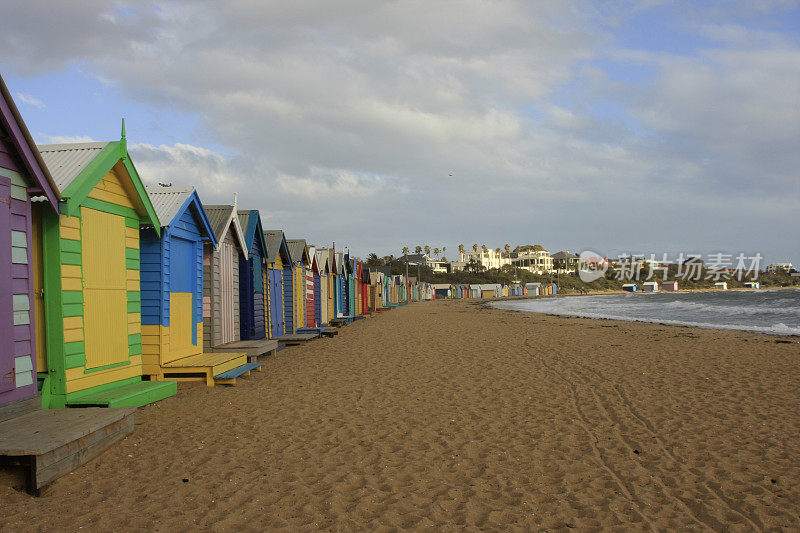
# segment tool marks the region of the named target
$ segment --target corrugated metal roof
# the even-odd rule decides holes
[[[94,142],[92,143],[77,143],[42,145],[37,145],[41,155],[60,192],[63,192],[89,163],[110,143],[106,142]]]
[[[226,225],[231,216],[234,206],[230,205],[205,205],[204,208],[215,234],[221,243],[224,239],[223,233]]]
[[[287,245],[291,256],[293,260],[298,261],[304,259],[304,252],[306,248],[306,241],[303,239],[296,239],[288,240],[287,238]]]
[[[190,186],[188,187],[145,187],[146,191],[152,203],[162,227],[169,226],[178,213],[180,209],[192,194],[194,192],[194,188]]]
[[[264,234],[267,246],[266,255],[267,262],[274,263],[280,252],[280,245],[283,238],[283,230],[264,230]]]
[[[250,210],[237,210],[237,214],[242,231],[246,233],[248,225],[250,214]]]

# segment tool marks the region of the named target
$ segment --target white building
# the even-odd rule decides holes
[[[790,273],[794,268],[793,264],[789,262],[783,263],[775,263],[771,264],[766,268],[766,272],[770,273],[774,273],[783,272]]]
[[[459,262],[468,264],[472,262],[482,265],[485,269],[500,268],[504,265],[512,264],[510,258],[503,256],[503,252],[497,252],[496,250],[488,249],[484,252],[481,248],[476,251],[469,251],[459,252]]]
[[[511,263],[515,266],[529,271],[536,274],[542,274],[554,272],[554,262],[550,253],[546,250],[541,250],[533,250],[511,254],[517,256],[511,259]]]

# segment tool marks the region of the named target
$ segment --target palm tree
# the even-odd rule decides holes
[[[431,247],[429,245],[425,245],[424,247],[425,253],[426,255],[430,255],[431,251]]]
[[[437,247],[435,248],[434,249],[434,256],[435,254],[438,260],[439,257],[441,252],[439,248]]]
[[[415,252],[417,255],[421,254],[422,250],[422,247],[419,245],[418,244],[415,248]]]
[[[446,248],[444,245],[441,250],[442,254],[444,255],[446,252]]]
[[[510,246],[507,242],[504,247],[506,254],[509,254],[510,252]]]
[[[404,254],[406,265],[406,279],[408,279],[408,259],[409,247],[405,245],[402,249],[403,254]]]
[[[499,247],[498,246],[495,250],[495,252],[499,255],[501,251],[501,248]]]
[[[405,255],[408,255],[409,251],[409,250],[408,246],[404,246],[402,249],[402,253]]]
[[[472,247],[473,251],[476,252],[478,251],[478,246],[477,244],[473,244]]]
[[[486,253],[488,249],[486,245],[484,243],[481,247],[481,249],[484,254]]]

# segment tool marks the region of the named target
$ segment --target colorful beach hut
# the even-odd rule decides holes
[[[314,254],[316,267],[315,274],[315,312],[317,324],[323,326],[328,325],[328,280],[330,273],[330,267],[329,254],[326,248],[321,250],[315,250]]]
[[[266,266],[265,257],[266,244],[258,210],[239,210],[237,214],[240,226],[244,233],[248,256],[241,261],[239,267],[240,289],[240,334],[242,340],[261,339],[266,338],[265,287]]]
[[[205,205],[205,210],[217,239],[216,246],[206,242],[203,252],[203,335],[205,351],[211,352],[215,349],[241,340],[240,305],[240,262],[248,258],[248,251],[237,213],[237,199],[235,195],[233,205]]]
[[[204,380],[209,387],[219,383],[234,383],[236,378],[255,368],[247,365],[247,360],[243,353],[215,354],[204,348],[204,249],[215,250],[218,244],[212,225],[193,187],[148,187],[147,192],[154,206],[161,225],[160,236],[153,226],[140,231],[141,261],[143,363],[145,372],[154,380]],[[210,287],[210,295],[215,289]]]
[[[4,83],[0,77],[0,407],[17,401],[35,398],[37,394],[37,371],[48,372],[44,339],[45,324],[41,295],[42,285],[41,254],[41,213],[46,210],[53,219],[57,216],[59,195],[57,187],[41,157]],[[43,200],[32,203],[31,198],[39,196]]]
[[[45,296],[46,340],[48,376],[43,385],[43,403],[51,407],[76,406],[141,406],[176,393],[176,383],[146,381],[142,355],[140,274],[140,226],[150,226],[160,235],[161,225],[128,153],[123,124],[121,141],[108,142],[44,145],[39,150],[61,194],[60,216],[43,210],[41,222],[43,238],[43,288]]]
[[[272,339],[295,332],[294,308],[293,271],[292,259],[283,230],[265,230],[264,234],[267,247],[266,259],[268,268],[270,299],[270,326]]]
[[[293,293],[293,303],[295,311],[295,329],[306,327],[306,270],[310,264],[310,259],[305,239],[287,239],[287,243],[293,263],[292,281]]]
[[[329,266],[328,283],[327,295],[328,297],[328,323],[332,319],[336,318],[336,289],[337,267],[335,248],[328,248],[328,262]]]

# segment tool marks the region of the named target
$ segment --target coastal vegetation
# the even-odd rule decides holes
[[[539,275],[507,264],[501,268],[484,269],[479,263],[465,270],[448,273],[437,273],[424,264],[412,264],[408,266],[409,275],[418,277],[422,281],[433,283],[476,284],[491,283],[557,283],[560,292],[605,291],[622,290],[622,285],[628,283],[642,283],[646,281],[678,281],[680,289],[711,289],[718,280],[727,282],[729,288],[744,288],[744,283],[753,280],[758,281],[762,288],[791,287],[800,287],[800,276],[794,276],[788,273],[746,272],[739,280],[734,272],[717,278],[715,272],[701,264],[699,268],[699,276],[682,276],[677,264],[668,265],[665,280],[662,272],[648,280],[646,268],[640,271],[638,279],[623,278],[615,269],[609,268],[604,277],[589,283],[583,282],[575,272],[554,272]],[[392,255],[381,257],[374,253],[370,253],[365,261],[367,267],[389,267],[393,275],[406,274],[406,264],[403,260]]]

